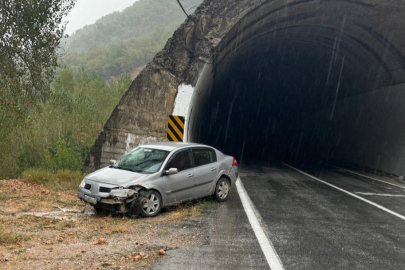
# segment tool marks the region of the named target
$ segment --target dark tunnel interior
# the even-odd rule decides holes
[[[275,10],[273,5],[260,7],[249,14],[231,30],[218,47],[213,62],[208,71],[202,74],[197,85],[197,91],[202,94],[192,108],[189,132],[191,140],[211,145],[248,163],[265,163],[273,160],[326,163],[340,161],[391,171],[403,170],[402,160],[403,138],[391,135],[403,132],[396,129],[396,120],[386,121],[390,114],[399,115],[403,113],[403,105],[390,112],[397,97],[381,102],[382,98],[397,90],[389,87],[401,86],[403,79],[402,69],[404,58],[395,46],[383,35],[367,25],[367,11],[363,14],[354,13],[352,3],[346,2],[347,9],[338,9],[332,4],[325,4],[316,11],[302,5],[290,6]],[[383,155],[392,150],[397,157],[396,161]],[[381,111],[388,113],[382,118]]]

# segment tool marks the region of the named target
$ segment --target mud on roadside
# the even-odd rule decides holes
[[[215,207],[216,203],[209,199],[185,205],[181,205],[175,209],[168,209],[155,218],[140,218],[134,219],[122,216],[95,215],[91,206],[82,203],[76,197],[76,191],[53,192],[45,189],[44,186],[20,180],[2,180],[0,186],[0,269],[151,269],[154,263],[168,255],[159,255],[160,248],[166,250],[203,245],[207,242],[204,223],[204,210],[211,207]]]

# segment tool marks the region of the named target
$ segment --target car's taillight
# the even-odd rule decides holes
[[[233,161],[232,166],[238,166],[238,164],[235,158],[233,158]]]

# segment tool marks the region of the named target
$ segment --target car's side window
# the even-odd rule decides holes
[[[191,164],[188,150],[184,150],[186,151],[183,151],[176,153],[166,165],[165,168],[165,170],[167,170],[171,168],[177,168],[179,172],[182,171],[186,170],[190,168],[191,168]]]
[[[216,154],[214,150],[213,149],[203,148],[194,148],[192,151],[192,153],[194,161],[194,166],[196,167],[211,163],[216,162],[217,160]]]

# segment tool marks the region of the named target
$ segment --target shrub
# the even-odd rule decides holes
[[[53,178],[52,175],[54,175],[50,172],[43,169],[30,168],[30,169],[25,170],[22,174],[22,178],[28,181],[40,184],[47,184]]]
[[[83,163],[96,139],[102,130],[103,125],[111,114],[114,108],[131,82],[130,75],[124,75],[108,82],[97,76],[81,70],[76,73],[69,69],[61,69],[51,86],[52,92],[48,100],[38,100],[34,106],[28,110],[23,107],[19,112],[12,108],[8,108],[2,90],[0,93],[0,179],[19,177],[23,171],[29,168],[41,168],[47,171],[55,173],[60,170],[80,171]]]
[[[55,191],[76,190],[84,176],[81,172],[78,171],[62,170],[55,173],[52,173],[43,169],[32,168],[25,170],[22,174],[22,178],[25,180],[40,184],[44,184],[48,189]]]
[[[46,158],[44,162],[41,167],[45,168],[52,171],[63,170],[70,170],[74,171],[76,170],[80,170],[83,162],[80,152],[75,151],[75,150],[68,146],[64,139],[59,139],[53,146],[49,151],[50,153],[50,157]]]
[[[62,170],[53,175],[52,184],[54,186],[53,189],[60,190],[74,190],[78,188],[78,186],[84,177],[84,176],[80,171],[76,171]]]

